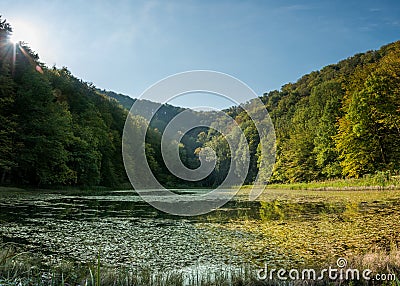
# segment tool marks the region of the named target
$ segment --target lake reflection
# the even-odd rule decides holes
[[[145,202],[133,191],[121,191],[105,192],[100,195],[81,195],[65,192],[5,192],[0,193],[0,236],[3,242],[16,242],[29,251],[43,254],[43,259],[49,263],[56,263],[62,260],[70,260],[85,263],[94,261],[100,250],[102,263],[110,265],[145,266],[167,269],[181,268],[197,264],[223,265],[230,264],[236,265],[254,262],[253,256],[244,253],[240,246],[259,238],[259,234],[237,229],[231,229],[222,226],[243,221],[272,222],[283,223],[297,221],[314,221],[329,216],[334,215],[343,220],[359,214],[379,212],[383,208],[396,208],[398,201],[350,202],[339,201],[335,202],[311,201],[293,201],[277,198],[261,201],[247,201],[245,197],[238,196],[221,208],[205,215],[194,217],[179,217],[160,212]],[[204,193],[205,190],[186,190],[185,193]],[[264,254],[274,256],[274,252]]]

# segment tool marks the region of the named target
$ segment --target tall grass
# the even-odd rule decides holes
[[[271,184],[267,186],[267,188],[274,189],[285,189],[302,190],[306,189],[325,190],[340,190],[363,189],[396,189],[400,188],[400,178],[399,174],[391,173],[388,171],[384,171],[373,174],[369,174],[365,175],[361,178],[356,178],[336,179],[320,181],[306,182],[299,182],[279,184]]]
[[[198,286],[221,285],[253,285],[254,277],[249,267],[245,267],[233,270],[233,268],[208,269],[194,268],[191,272],[177,271],[165,271],[155,270],[149,267],[135,268],[114,268],[101,265],[100,254],[97,258],[97,262],[91,265],[82,265],[65,262],[59,265],[50,267],[42,264],[40,260],[31,253],[25,252],[17,252],[17,247],[13,244],[6,243],[0,246],[0,285],[9,286],[17,286],[40,285],[40,286],[71,285],[97,286],[104,285],[127,286],[168,286],[189,285]]]
[[[19,286],[38,285],[42,286],[69,285],[96,286],[104,285],[127,286],[216,286],[230,285],[234,286],[281,285],[377,285],[399,286],[400,264],[400,251],[394,244],[389,252],[379,249],[375,249],[363,255],[349,258],[349,267],[360,269],[370,269],[375,273],[394,273],[397,277],[396,281],[376,282],[372,283],[360,280],[342,281],[344,280],[332,281],[327,278],[321,281],[310,280],[306,281],[289,281],[275,280],[259,281],[256,277],[256,269],[249,266],[237,267],[206,268],[194,267],[191,272],[177,271],[155,271],[149,267],[139,268],[112,268],[101,265],[100,256],[97,257],[97,262],[92,265],[75,265],[67,263],[56,267],[45,269],[32,255],[25,252],[16,253],[16,247],[10,244],[1,246],[0,257],[0,285],[11,286]]]

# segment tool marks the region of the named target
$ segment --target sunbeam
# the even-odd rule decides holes
[[[12,73],[14,76],[15,71],[16,59],[16,48],[17,44],[10,39],[11,42],[13,47],[12,50],[13,48],[12,63]]]

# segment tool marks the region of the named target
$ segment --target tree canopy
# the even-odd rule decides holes
[[[128,112],[135,100],[127,96],[100,89],[73,76],[67,68],[47,67],[39,61],[39,57],[24,43],[13,44],[9,40],[12,30],[11,26],[0,16],[0,179],[2,184],[24,184],[36,186],[53,185],[93,185],[118,186],[128,181],[125,172],[121,153],[123,129]],[[377,50],[355,55],[338,63],[303,76],[297,82],[284,85],[281,89],[265,93],[261,98],[271,117],[275,127],[277,156],[271,179],[276,182],[289,182],[345,177],[358,177],[379,171],[400,172],[400,42],[395,42]],[[170,142],[179,145],[179,154],[185,166],[193,169],[199,166],[199,153],[207,147],[213,148],[218,157],[214,171],[206,178],[189,186],[214,186],[221,183],[229,170],[232,157],[238,165],[250,164],[245,183],[253,183],[259,173],[259,179],[266,182],[268,166],[264,166],[260,150],[265,142],[261,142],[254,124],[248,115],[241,107],[237,106],[224,111],[233,118],[245,135],[231,153],[226,139],[216,128],[222,119],[210,112],[206,115],[214,121],[209,128],[203,127],[191,130],[181,138],[181,142]],[[163,161],[161,150],[161,137],[166,126],[171,119],[185,109],[166,104],[162,106],[153,118],[147,131],[145,148],[150,167],[158,180],[166,186],[187,186],[187,183],[172,175]],[[233,129],[224,135],[239,138]],[[135,118],[138,128],[143,125],[142,118]],[[152,112],[153,103],[149,102],[148,112]],[[244,147],[246,142],[249,147],[248,154]]]

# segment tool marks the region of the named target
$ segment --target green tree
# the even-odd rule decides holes
[[[0,62],[1,66],[0,79],[0,135],[0,179],[1,183],[5,182],[12,168],[16,166],[15,158],[15,150],[13,142],[16,130],[16,115],[13,110],[15,98],[15,85],[11,77],[9,65],[4,62]]]
[[[339,132],[335,139],[340,156],[344,174],[351,177],[358,177],[363,174],[378,171],[399,169],[400,141],[399,125],[400,121],[400,84],[399,43],[396,43],[391,51],[378,63],[371,64],[368,68],[360,69],[355,75],[354,84],[349,88],[345,99],[344,110],[346,114],[339,120]]]
[[[320,168],[323,175],[328,178],[336,177],[341,175],[341,169],[338,158],[339,157],[333,137],[338,133],[336,121],[341,114],[340,109],[344,92],[339,82],[335,81],[327,81],[315,87],[312,92],[310,98],[310,104],[314,112],[314,116],[319,119],[316,123],[316,131],[314,139],[314,148],[313,152],[316,157],[316,164],[318,168]]]
[[[76,174],[68,166],[69,154],[66,148],[70,142],[72,134],[71,127],[71,116],[65,104],[56,102],[50,84],[44,76],[27,68],[21,77],[17,90],[16,103],[16,108],[18,115],[18,126],[16,140],[20,148],[17,156],[18,168],[17,172],[20,182],[38,185],[45,184],[64,184],[76,181]]]

